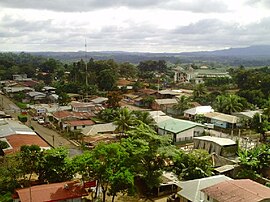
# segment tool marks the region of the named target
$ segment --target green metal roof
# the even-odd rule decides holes
[[[177,119],[173,118],[171,119],[170,119],[163,121],[159,123],[158,124],[158,128],[164,129],[165,130],[176,134],[181,132],[195,127],[198,126],[204,127],[203,125],[198,123],[185,120]]]

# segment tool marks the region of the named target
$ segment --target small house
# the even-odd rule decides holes
[[[240,122],[240,118],[236,116],[226,114],[217,112],[208,112],[210,113],[205,113],[204,116],[205,117],[209,120],[207,121],[214,124],[214,126],[222,128],[232,128],[230,129],[236,128],[238,123]]]
[[[184,111],[184,117],[191,119],[193,119],[198,115],[203,115],[207,113],[214,112],[214,109],[210,106],[196,106],[198,107],[191,108]]]
[[[158,134],[163,135],[169,135],[171,136],[174,143],[184,142],[186,141],[190,141],[194,138],[192,137],[200,136],[204,131],[204,125],[198,123],[185,120],[178,119],[174,118],[170,118],[166,120],[158,123],[157,124],[158,130]]]
[[[203,192],[202,194],[200,190],[211,186],[224,181],[231,180],[233,179],[223,175],[216,175],[218,176],[204,177],[206,178],[196,179],[192,180],[184,181],[179,182],[179,186],[183,189],[176,194],[180,197],[180,202],[200,202],[200,198],[202,198]]]
[[[235,157],[238,149],[238,146],[236,142],[228,138],[224,138],[208,136],[204,136],[200,137],[195,137],[194,140],[194,148],[197,149],[203,149],[207,151],[209,154],[214,153],[220,156],[227,157]]]

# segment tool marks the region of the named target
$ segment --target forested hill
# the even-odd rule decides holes
[[[79,59],[92,58],[96,60],[102,60],[113,59],[118,62],[129,62],[137,64],[141,61],[148,60],[165,60],[174,63],[178,62],[181,63],[206,62],[215,62],[220,63],[225,65],[236,66],[242,65],[247,66],[270,66],[270,46],[252,46],[244,48],[233,48],[221,50],[211,51],[192,52],[172,53],[154,53],[132,52],[113,51],[93,52],[87,52],[86,55],[84,51],[74,52],[31,52],[31,54],[36,55],[55,58],[67,62],[78,61]]]

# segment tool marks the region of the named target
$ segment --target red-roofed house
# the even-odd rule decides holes
[[[21,189],[17,189],[16,192],[16,196],[14,196],[14,202],[30,202],[28,201],[37,202],[54,202],[58,201],[65,202],[82,202],[82,196],[86,196],[88,195],[81,183],[72,181],[68,181],[70,182],[66,182],[49,184],[34,186],[31,187],[31,189],[27,188]]]
[[[270,201],[270,188],[269,188],[251,180],[247,179],[242,179],[240,180],[230,180],[222,182],[206,188],[202,189],[203,195],[201,198],[203,201],[208,202],[212,201],[219,202],[263,202]]]
[[[48,144],[37,135],[18,134],[13,134],[15,135],[11,135],[4,138],[1,138],[1,140],[7,141],[7,143],[11,146],[3,150],[5,155],[6,154],[9,154],[17,152],[20,150],[21,146],[26,145],[30,146],[31,145],[36,145],[44,149],[49,149],[50,147]]]
[[[91,120],[75,120],[71,121],[65,121],[63,124],[63,128],[67,129],[68,131],[79,130],[86,127],[86,126],[90,126],[96,124]]]

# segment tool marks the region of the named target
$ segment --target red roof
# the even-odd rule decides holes
[[[88,119],[94,116],[95,116],[95,114],[90,112],[81,112],[65,111],[58,111],[54,113],[53,112],[53,116],[58,119],[70,118],[83,119]]]
[[[30,135],[14,134],[16,135],[11,135],[6,137],[6,138],[8,142],[12,147],[11,149],[6,149],[4,150],[5,154],[15,153],[16,152],[20,150],[21,146],[26,145],[30,146],[31,145],[37,145],[41,147],[50,147],[48,144],[37,135]]]
[[[49,184],[34,186],[31,187],[31,197],[33,202],[48,202],[64,200],[66,199],[79,198],[87,195],[87,193],[83,187],[79,182],[69,181],[70,182],[66,182]],[[26,188],[22,189],[17,189],[16,191],[19,197],[21,202],[27,202],[31,201],[30,198],[30,190],[29,188]]]
[[[82,125],[88,126],[96,124],[91,120],[75,120],[73,121],[65,121],[65,123],[71,126],[84,126]]]
[[[30,80],[26,81],[21,81],[20,84],[22,84],[24,86],[29,87],[33,87],[39,83],[38,81],[33,80]]]
[[[246,202],[254,202],[261,201],[265,199],[269,199],[270,201],[270,188],[269,188],[251,180],[247,179],[243,179],[239,180],[228,180],[206,188],[201,190],[201,191],[205,193],[212,198],[220,202],[237,202],[241,201]]]

